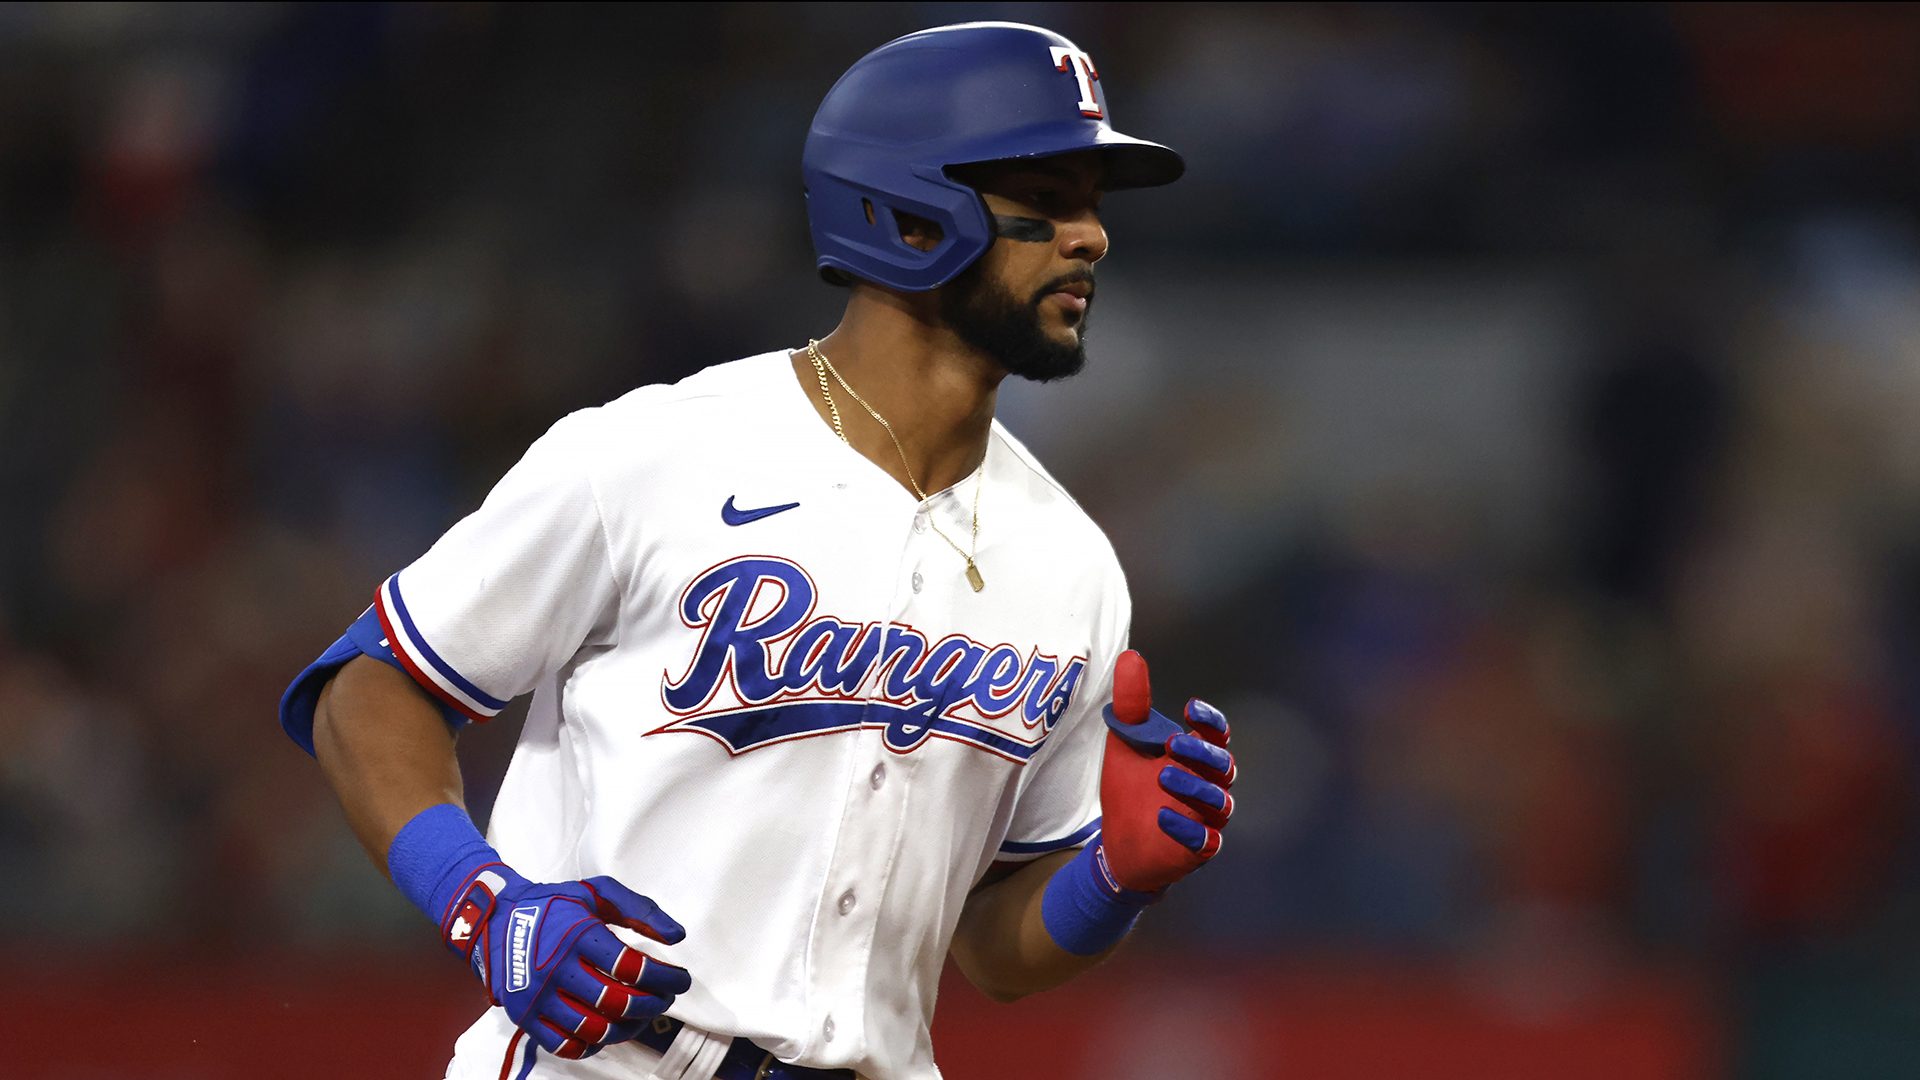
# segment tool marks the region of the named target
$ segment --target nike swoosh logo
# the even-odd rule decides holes
[[[721,517],[728,526],[741,526],[798,507],[798,502],[752,509],[739,509],[735,507],[734,497],[730,496],[721,509]]]

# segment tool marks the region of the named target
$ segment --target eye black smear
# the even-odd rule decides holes
[[[994,219],[999,237],[1014,241],[1044,243],[1055,239],[1055,227],[1047,220],[1029,217],[994,214]]]

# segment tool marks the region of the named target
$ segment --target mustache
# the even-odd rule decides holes
[[[1090,306],[1097,293],[1097,284],[1094,272],[1088,268],[1080,268],[1051,280],[1033,293],[1029,305],[1036,308],[1049,295],[1070,285],[1084,283],[1089,289],[1086,298]]]

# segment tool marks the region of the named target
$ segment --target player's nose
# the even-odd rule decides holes
[[[1096,211],[1089,208],[1057,230],[1059,252],[1065,259],[1096,262],[1105,257],[1109,249],[1109,239]]]

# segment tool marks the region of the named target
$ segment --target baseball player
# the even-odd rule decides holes
[[[1115,948],[1142,909],[1215,854],[1232,808],[1226,719],[1194,700],[1183,724],[1152,711],[1144,663],[1126,649],[1131,607],[1121,570],[1103,533],[992,415],[1002,378],[1057,379],[1078,370],[1096,263],[1109,246],[1097,212],[1104,192],[1173,182],[1184,168],[1173,150],[1114,132],[1094,61],[1065,37],[1029,25],[981,23],[931,29],[890,42],[857,62],[828,93],[812,125],[802,163],[819,272],[850,290],[843,322],[825,340],[729,363],[568,416],[537,440],[476,511],[378,589],[376,603],[286,691],[282,724],[319,762],[368,853],[470,966],[494,1004],[456,1043],[449,1078],[937,1078],[928,1030],[947,955],[988,995],[1007,1001],[1069,980]],[[484,839],[465,814],[454,737],[528,691],[534,699]]]

